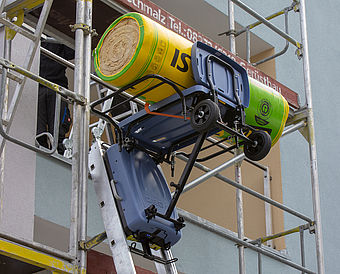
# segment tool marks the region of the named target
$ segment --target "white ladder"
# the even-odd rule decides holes
[[[130,108],[130,110],[119,114],[112,118],[118,121],[138,112],[138,108],[136,103],[132,101],[129,102]],[[105,129],[106,131],[107,136],[109,136],[108,129],[107,126],[106,128],[107,122],[106,121],[100,118],[98,122],[96,124],[96,132],[94,133],[96,138],[100,138],[100,137],[104,132]],[[100,84],[99,83],[91,82],[96,85],[97,92],[98,96],[98,98],[101,98],[105,96],[111,95],[114,91],[106,87],[104,87]],[[112,99],[105,100],[105,101],[102,105],[102,111],[105,111],[109,109],[112,105],[112,103],[115,97],[110,98]]]
[[[92,128],[92,134],[96,139],[100,139],[103,133],[106,132],[106,135],[109,139],[110,134],[107,125],[107,121],[101,118],[96,122],[89,125],[90,129]],[[97,93],[99,98],[110,95],[114,92],[113,90],[102,86],[101,84],[94,81],[91,81],[90,85],[96,87]],[[112,118],[116,120],[120,120],[138,112],[138,105],[133,101],[129,101],[130,108],[131,109]],[[72,137],[73,133],[72,127],[68,138],[64,139],[63,143],[65,147],[64,157],[68,158],[72,158]],[[105,101],[102,105],[102,111],[105,111],[111,108],[114,97]]]

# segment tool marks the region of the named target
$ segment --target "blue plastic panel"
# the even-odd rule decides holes
[[[249,86],[248,77],[245,69],[231,59],[215,49],[201,42],[196,42],[192,48],[191,56],[193,73],[196,82],[209,88],[210,86],[208,79],[208,71],[207,66],[210,66],[212,83],[215,89],[218,93],[218,99],[231,106],[232,107],[237,107],[237,102],[233,92],[235,87],[240,98],[241,104],[245,107],[249,107]],[[208,64],[207,59],[211,54],[226,63],[227,63],[227,66],[213,58]]]
[[[164,242],[173,245],[181,238],[181,232],[176,232],[172,222],[156,217],[148,222],[144,210],[150,206],[155,205],[159,213],[165,214],[171,200],[171,195],[165,179],[160,167],[155,164],[151,157],[144,153],[135,149],[129,152],[124,149],[120,152],[117,143],[107,150],[106,156],[111,169],[113,178],[116,182],[116,187],[118,195],[122,198],[121,205],[126,222],[127,228],[133,232],[139,231],[140,232],[152,233],[159,229],[162,231],[156,235],[166,240]],[[176,208],[172,213],[171,218],[178,219]]]

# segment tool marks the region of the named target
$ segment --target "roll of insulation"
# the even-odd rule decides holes
[[[94,62],[96,73],[101,79],[117,87],[122,87],[148,74],[157,74],[167,78],[176,83],[182,90],[196,84],[193,78],[190,58],[192,43],[179,35],[164,27],[143,15],[136,13],[128,13],[115,20],[107,29],[101,38],[94,52],[95,61]],[[152,103],[159,101],[175,93],[174,89],[164,85],[145,94],[141,99]],[[139,84],[132,90],[127,91],[131,94],[135,94],[146,89],[152,85],[158,83],[160,80],[152,79]]]
[[[249,78],[250,98],[249,107],[245,109],[245,113],[246,117],[245,120],[246,124],[251,126],[256,129],[263,130],[267,131],[271,137],[272,142],[272,146],[278,141],[282,134],[289,112],[289,106],[286,100],[280,93],[256,80]],[[226,138],[230,135],[224,131],[220,131],[217,135],[221,138]]]

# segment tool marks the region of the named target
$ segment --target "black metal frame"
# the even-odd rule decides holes
[[[242,130],[246,129],[254,131],[253,128],[245,124],[245,117],[244,110],[237,92],[237,78],[234,70],[230,65],[214,55],[209,55],[206,62],[210,92],[210,97],[218,106],[218,94],[214,87],[211,71],[211,62],[216,61],[220,63],[228,69],[232,73],[233,79],[233,90],[237,103],[237,107],[230,112],[226,112],[225,116],[231,113],[233,117],[231,118],[235,125],[235,129],[226,125],[220,115],[214,126],[225,131],[234,136],[236,144],[228,148],[220,151],[201,159],[197,159],[199,152],[219,144],[219,142],[208,146],[202,149],[203,144],[209,134],[209,130],[199,133],[192,134],[174,143],[164,155],[160,155],[156,152],[138,145],[133,139],[125,138],[129,136],[131,127],[136,123],[148,117],[146,116],[137,119],[129,125],[126,136],[123,136],[123,132],[117,121],[110,117],[108,113],[148,92],[165,84],[171,86],[180,98],[184,119],[186,119],[188,106],[186,104],[185,97],[176,83],[164,77],[154,74],[147,75],[94,102],[90,105],[92,112],[106,120],[113,125],[117,133],[116,141],[122,150],[123,145],[127,150],[136,148],[148,154],[158,163],[165,161],[169,163],[174,164],[171,158],[174,148],[178,145],[188,140],[188,138],[194,138],[197,136],[194,147],[190,155],[186,155],[189,159],[185,167],[177,184],[173,183],[169,184],[176,189],[165,214],[160,214],[155,206],[152,205],[144,210],[147,220],[158,217],[164,219],[173,223],[177,232],[185,226],[182,217],[175,220],[171,218],[172,213],[176,205],[188,179],[195,162],[196,161],[205,161],[227,152],[245,143],[249,143],[253,144],[254,142],[244,135]],[[105,111],[97,110],[95,107],[107,100],[122,92],[132,88],[138,84],[149,79],[158,79],[160,82],[140,92]],[[130,247],[130,250],[149,259],[164,263],[169,263],[173,261],[166,261],[151,254],[149,243],[156,243],[142,235],[136,235],[138,240],[142,243],[143,251],[139,250],[134,247]],[[165,249],[165,243],[161,242],[161,246]],[[200,93],[190,96],[195,96],[200,97]],[[155,239],[158,233],[156,230],[154,234]],[[197,104],[196,99],[192,103]],[[244,140],[239,143],[239,139]]]
[[[181,194],[188,179],[191,171],[199,153],[204,142],[208,134],[208,132],[204,132],[199,135],[199,136],[197,140],[187,163],[180,178],[178,183],[175,187],[176,189],[170,204],[166,212],[165,216],[168,218],[170,217],[176,205],[180,195]]]
[[[240,145],[242,145],[245,143],[243,142],[239,142],[238,146],[237,144],[231,146],[227,148],[222,148],[221,150],[210,155],[202,158],[198,158],[197,157],[196,162],[204,162],[212,159],[227,152],[229,152],[235,149]],[[227,139],[223,139],[219,141],[201,149],[200,152],[212,147],[217,146],[224,141],[228,140]],[[190,154],[188,154],[183,152],[179,152],[179,153],[175,155],[182,155],[188,158],[190,157]]]
[[[118,136],[118,142],[121,147],[123,143],[122,131],[117,122],[106,113],[108,113],[116,109],[120,106],[135,99],[164,84],[170,85],[180,97],[182,106],[183,115],[186,120],[186,107],[185,98],[183,94],[177,85],[172,81],[166,78],[156,74],[150,74],[136,80],[114,92],[111,94],[97,100],[90,104],[91,111],[100,117],[104,119],[113,125],[117,132]],[[148,79],[157,79],[161,82],[150,87],[145,90],[140,92],[107,110],[103,111],[97,110],[95,107],[101,104],[107,100],[113,98],[115,95],[120,94],[125,91]]]
[[[222,150],[206,157],[201,159],[197,159],[199,152],[202,151],[202,145],[209,132],[196,133],[186,137],[173,144],[165,155],[159,155],[158,153],[145,148],[139,145],[132,139],[124,138],[123,133],[117,122],[107,114],[122,105],[135,99],[165,84],[171,86],[180,97],[183,115],[185,118],[187,114],[187,109],[185,97],[175,82],[156,74],[149,74],[131,83],[108,95],[93,102],[90,106],[92,111],[99,116],[105,119],[114,126],[116,130],[120,147],[125,146],[128,150],[136,148],[150,155],[158,164],[164,161],[171,163],[170,158],[175,146],[191,138],[197,138],[193,151],[188,156],[189,160],[183,172],[178,184],[172,183],[172,186],[176,189],[173,197],[165,215],[160,214],[156,212],[150,211],[147,207],[146,212],[150,218],[157,216],[169,220],[173,210],[185,185],[195,161],[202,162],[213,158],[234,149],[247,142],[255,143],[243,134],[225,124],[222,119],[216,121],[215,126],[227,132],[235,137],[236,144],[227,149]],[[211,70],[211,64],[212,60],[220,63],[228,69],[232,74],[234,82],[233,87],[234,94],[237,102],[236,112],[238,113],[240,128],[254,129],[244,123],[244,108],[237,93],[237,81],[234,69],[228,63],[213,55],[208,55],[206,62],[209,84],[213,101],[218,103],[218,99],[217,92],[214,87]],[[149,79],[157,79],[161,81],[123,101],[107,110],[103,111],[97,110],[95,107],[118,94],[132,88],[138,84]],[[130,129],[133,125],[148,117],[147,116],[137,119],[129,125],[126,136],[129,135]],[[171,220],[176,226],[180,227],[178,220]],[[208,147],[216,146],[218,144],[213,144]],[[237,139],[243,139],[242,143]]]

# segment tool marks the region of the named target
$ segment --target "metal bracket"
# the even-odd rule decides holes
[[[306,120],[308,116],[308,110],[306,108],[302,108],[299,110],[294,112],[292,117],[288,119],[286,123],[286,127],[290,125],[296,124],[301,121]]]
[[[315,234],[315,222],[313,222],[309,224],[309,233],[311,234]]]
[[[114,196],[116,200],[121,201],[124,199],[118,195],[115,185],[117,182],[115,180],[111,180],[110,183],[113,194],[113,196]]]
[[[303,56],[303,49],[302,45],[300,45],[301,47],[296,49],[295,53],[297,56],[299,60],[301,60]]]
[[[307,125],[308,109],[304,108],[302,108],[302,109],[294,113],[293,117],[289,118],[286,123],[286,127],[288,126],[292,126],[288,128],[287,128],[283,134],[284,135],[288,134],[298,129],[303,136],[306,140],[308,143],[309,139],[309,135],[308,130],[306,126]]]
[[[72,32],[74,32],[78,29],[82,29],[83,30],[85,34],[90,34],[92,36],[98,36],[98,32],[97,34],[96,29],[92,29],[89,25],[81,23],[76,23],[78,24],[70,25],[68,26],[70,27]]]
[[[300,1],[298,0],[293,0],[293,5],[292,3],[293,9],[295,12],[299,12],[300,10]]]
[[[175,258],[172,258],[168,260],[169,259],[164,259],[158,256],[152,255],[151,253],[149,254],[143,250],[136,248],[136,244],[134,242],[129,248],[132,253],[139,255],[145,258],[156,262],[164,265],[168,265],[173,263],[177,261],[179,259]],[[163,272],[164,271],[160,272],[163,273]],[[158,273],[160,273],[159,271]]]
[[[103,233],[98,234],[88,241],[78,241],[79,249],[86,251],[90,249],[91,249],[96,246],[102,242],[107,239],[107,235],[106,232],[101,232]]]
[[[72,157],[73,147],[73,140],[69,138],[66,138],[63,140],[63,144],[65,148],[64,155],[64,157],[70,159]]]
[[[227,35],[225,36],[236,35],[237,34],[236,30],[231,30],[218,34],[218,36]]]
[[[101,130],[98,126],[93,128],[92,128],[91,132],[94,138],[96,139],[100,139],[102,135],[103,131],[104,130]]]
[[[250,243],[254,245],[260,245],[258,246],[262,245],[261,239],[263,238],[259,238],[255,240],[251,241],[249,241],[249,239],[245,237],[246,238],[240,239],[243,240],[245,242]],[[234,246],[238,248],[242,246],[244,246],[244,248],[248,248],[242,244],[238,243],[235,243]]]
[[[7,77],[12,80],[20,84],[22,84],[23,80],[23,78],[16,75],[9,71],[7,71]],[[4,73],[3,72],[3,70],[1,67],[0,69],[0,74]]]

